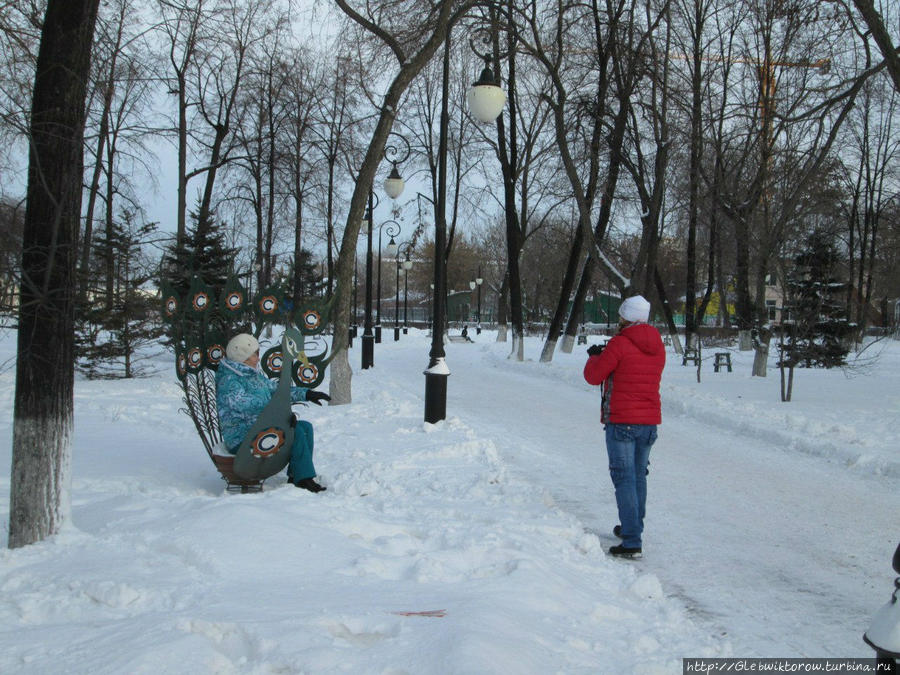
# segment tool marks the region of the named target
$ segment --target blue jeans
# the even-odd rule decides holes
[[[657,437],[657,425],[614,424],[608,423],[605,428],[610,475],[614,486],[619,518],[622,530],[622,545],[629,548],[638,548],[642,546],[641,538],[645,513],[647,490],[647,474],[650,450]]]
[[[298,420],[294,429],[295,433],[287,472],[290,479],[295,482],[307,478],[312,478],[316,476],[312,459],[314,443],[313,428],[310,422]]]

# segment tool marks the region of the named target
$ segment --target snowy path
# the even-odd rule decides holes
[[[387,340],[376,349],[376,368],[354,372],[354,405],[302,409],[316,427],[316,465],[329,492],[314,496],[273,479],[259,495],[226,496],[181,406],[168,355],[159,356],[160,374],[136,381],[77,381],[71,527],[36,546],[0,552],[0,673],[174,673],[533,673],[666,675],[681,672],[683,656],[871,656],[859,637],[891,589],[890,558],[898,540],[900,465],[895,432],[900,419],[900,341],[863,375],[821,371],[803,373],[795,404],[777,403],[778,380],[749,377],[749,359],[735,352],[735,373],[706,376],[698,386],[691,370],[671,363],[663,379],[664,421],[652,462],[645,559],[631,562],[605,558],[616,513],[598,416],[598,392],[582,381],[583,347],[548,364],[508,361],[508,347],[483,334],[477,344],[449,344],[448,420],[436,426],[421,423],[428,336],[413,330],[399,343]],[[0,460],[10,467],[13,370],[0,370]],[[0,504],[9,504],[9,474],[0,475]],[[0,339],[0,362],[14,350],[15,341]],[[529,339],[526,355],[539,354],[539,339]]]
[[[823,657],[871,656],[860,638],[875,608],[884,603],[891,542],[896,540],[900,498],[895,478],[864,475],[824,459],[786,451],[730,429],[722,430],[687,415],[667,414],[666,391],[660,440],[652,455],[644,560],[637,565],[661,578],[666,592],[680,596],[702,626],[732,642],[736,655]],[[447,346],[451,374],[447,415],[459,415],[494,440],[501,452],[527,479],[548,489],[560,507],[575,514],[590,530],[605,538],[615,522],[615,505],[608,477],[596,395],[585,385],[577,385],[566,362],[565,377],[559,377],[559,370],[538,364],[497,361],[497,368],[483,369],[485,358],[480,345]],[[503,415],[510,403],[491,399],[500,390],[517,392],[522,413],[512,436]],[[491,378],[491,387],[478,387],[483,378]],[[544,378],[534,377],[541,368],[548,372]],[[561,428],[568,443],[558,443]]]

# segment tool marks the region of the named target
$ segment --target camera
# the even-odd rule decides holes
[[[591,356],[598,355],[603,351],[606,345],[604,342],[600,344],[596,344],[592,345],[587,349],[587,353]]]

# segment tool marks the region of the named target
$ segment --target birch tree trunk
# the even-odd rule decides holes
[[[372,136],[359,172],[351,199],[336,269],[337,283],[332,313],[334,329],[329,387],[332,405],[351,404],[352,370],[349,363],[348,348],[353,269],[356,246],[366,201],[385,147],[402,96],[414,78],[430,60],[442,44],[453,19],[453,9],[464,10],[467,2],[454,9],[453,3],[442,3],[437,14],[429,24],[430,32],[423,38],[417,51],[410,54],[392,34],[356,11],[344,0],[336,0],[340,9],[364,30],[376,36],[393,52],[399,67],[385,93]]]
[[[14,412],[9,534],[10,549],[38,542],[58,532],[70,513],[70,440],[73,424],[74,356],[74,305],[76,289],[77,234],[81,208],[86,85],[89,75],[91,47],[99,0],[49,0],[44,18],[32,102],[28,180],[23,249]]]

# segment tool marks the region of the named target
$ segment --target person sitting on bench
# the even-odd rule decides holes
[[[256,419],[269,402],[277,385],[276,381],[268,378],[259,369],[259,343],[255,337],[249,334],[237,334],[227,344],[225,358],[221,360],[216,375],[216,397],[220,427],[226,447],[231,454],[236,454],[246,434]],[[289,483],[315,493],[327,489],[314,481],[316,473],[312,460],[314,443],[313,428],[309,421],[297,420],[287,473]],[[292,402],[309,402],[320,406],[322,400],[331,401],[327,394],[309,389],[291,386],[291,398]]]

